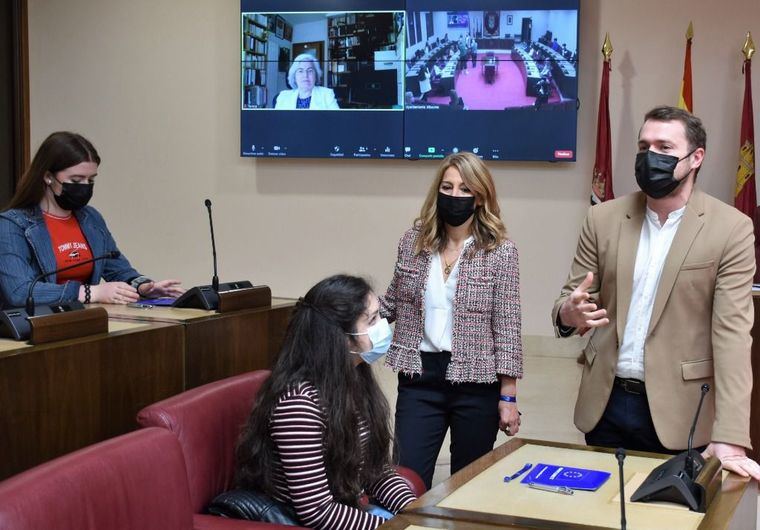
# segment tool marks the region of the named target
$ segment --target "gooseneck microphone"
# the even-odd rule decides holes
[[[693,511],[705,513],[709,504],[720,489],[720,460],[715,457],[705,460],[699,452],[693,450],[693,439],[704,399],[711,387],[707,384],[702,384],[699,403],[688,436],[687,449],[654,468],[631,497],[631,502],[642,502],[663,501],[686,505]]]
[[[37,283],[48,276],[73,269],[87,264],[105,259],[117,259],[120,255],[120,251],[112,251],[104,253],[104,254],[81,262],[76,264],[56,269],[52,271],[42,273],[36,276],[30,285],[25,307],[27,316],[31,317],[34,316],[35,310],[35,304],[33,296],[33,290]]]
[[[706,383],[701,386],[701,395],[697,410],[689,433],[684,470],[688,476],[694,478],[694,461],[692,456],[693,438],[701,409],[704,399],[710,388],[709,384]]]
[[[219,292],[225,292],[246,289],[251,289],[253,286],[250,281],[227,282],[220,284],[218,275],[217,260],[212,212],[212,205],[211,200],[205,199],[204,203],[208,212],[211,239],[213,263],[212,285],[195,286],[188,290],[173,302],[172,307],[179,308],[195,308],[207,310],[215,310],[219,309]]]
[[[619,488],[621,511],[621,530],[626,530],[625,500],[624,483],[624,474],[623,470],[624,466],[624,460],[626,456],[625,448],[619,447],[615,454],[618,461],[619,471]]]
[[[214,291],[218,293],[219,289],[219,282],[217,266],[217,258],[215,244],[215,240],[213,224],[212,212],[211,208],[212,204],[209,199],[205,199],[205,205],[208,211],[210,230],[212,247],[213,265],[212,287]]]

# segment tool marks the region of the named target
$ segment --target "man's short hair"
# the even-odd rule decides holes
[[[687,140],[689,144],[689,149],[693,150],[700,147],[706,150],[706,132],[700,119],[687,111],[679,108],[668,106],[658,106],[649,111],[645,116],[644,120],[645,122],[650,120],[663,122],[666,121],[678,121],[682,123],[684,127]]]

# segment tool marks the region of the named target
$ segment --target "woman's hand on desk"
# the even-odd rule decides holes
[[[181,287],[181,281],[174,279],[166,279],[168,280],[146,282],[138,286],[139,295],[148,298],[171,297],[177,297],[183,294],[186,290]]]
[[[91,302],[114,304],[126,304],[136,302],[140,299],[135,288],[128,284],[123,282],[107,282],[90,286],[91,292]]]

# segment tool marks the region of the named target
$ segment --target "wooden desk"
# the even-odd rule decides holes
[[[479,523],[474,523],[450,519],[442,519],[430,517],[418,516],[411,516],[404,514],[395,517],[380,527],[383,530],[484,530],[490,530],[511,529],[518,528],[513,526],[496,526]]]
[[[35,346],[0,338],[0,480],[60,455],[135,429],[135,414],[146,405],[181,392],[184,343],[181,326],[164,323],[132,322],[110,322],[107,334]]]
[[[753,379],[754,382],[751,397],[750,436],[753,448],[748,454],[757,461],[760,459],[760,293],[753,291],[754,321],[751,333],[752,339],[751,355]]]
[[[103,305],[109,313],[109,318],[126,321],[164,322],[182,325],[184,332],[184,390],[249,371],[271,367],[279,351],[295,300],[279,298],[273,298],[271,307],[253,309],[220,314],[215,312],[196,309],[178,309],[166,307],[138,308],[116,305]]]
[[[407,508],[404,514],[407,525],[382,525],[382,529],[448,528],[462,530],[470,528],[464,523],[475,524],[479,528],[507,528],[580,529],[589,530],[620,528],[620,505],[617,499],[618,487],[617,461],[612,450],[566,444],[514,439],[489,453],[431,490]],[[685,507],[669,504],[626,503],[626,513],[629,527],[638,530],[734,530],[754,528],[757,514],[757,483],[725,472],[723,486],[706,514],[691,512]],[[522,467],[526,463],[551,463],[609,471],[613,476],[595,492],[577,492],[569,496],[531,489],[518,481],[503,483],[503,477]],[[626,497],[630,497],[634,490],[631,483],[647,474],[669,456],[648,453],[629,452],[625,462]],[[462,525],[436,525],[435,519],[453,520]]]

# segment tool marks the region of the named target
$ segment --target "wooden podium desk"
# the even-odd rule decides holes
[[[184,335],[184,390],[252,370],[270,368],[278,354],[295,300],[273,297],[271,306],[260,308],[222,313],[197,309],[180,309],[156,306],[148,308],[139,308],[120,305],[101,305],[107,310],[110,319],[127,321],[162,322],[182,325]]]
[[[753,380],[754,382],[751,397],[750,436],[754,448],[748,454],[757,461],[760,459],[760,292],[753,291],[754,321],[751,333],[752,339],[751,353]]]
[[[408,507],[401,518],[392,520],[382,526],[382,530],[424,530],[429,529],[469,530],[497,528],[524,529],[530,528],[599,530],[620,528],[619,478],[617,461],[612,450],[566,444],[519,439],[514,439],[497,448],[432,489]],[[686,507],[665,503],[626,503],[627,526],[631,530],[741,530],[755,528],[757,512],[757,483],[725,472],[723,485],[706,514],[691,512]],[[575,491],[573,496],[532,489],[518,479],[508,483],[503,483],[503,477],[512,474],[529,462],[534,465],[542,463],[603,470],[613,474],[596,492]],[[628,499],[649,472],[669,457],[650,453],[629,452],[625,460],[625,492]]]
[[[146,405],[181,392],[184,343],[181,326],[163,323],[109,321],[109,333],[34,346],[9,339],[0,339],[0,480],[60,455],[135,429],[135,414]]]

